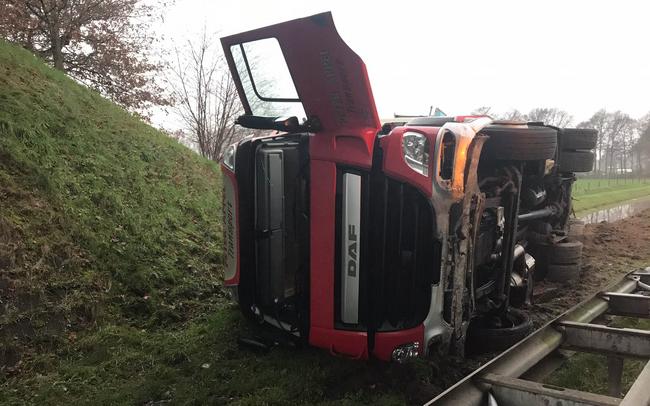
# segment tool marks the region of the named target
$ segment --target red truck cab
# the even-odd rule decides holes
[[[227,149],[222,165],[225,257],[225,285],[231,287],[245,315],[310,344],[349,357],[400,361],[424,354],[432,348],[453,348],[462,353],[470,320],[493,311],[509,314],[511,290],[532,285],[533,245],[527,243],[528,223],[558,231],[565,228],[570,208],[570,191],[573,175],[556,176],[554,182],[547,182],[556,167],[558,130],[538,123],[496,123],[488,117],[423,117],[393,128],[380,125],[364,62],[340,39],[329,12],[222,38],[224,52],[246,113],[237,122],[246,128],[274,130],[272,135],[246,138]],[[518,221],[522,214],[529,214],[524,222]]]

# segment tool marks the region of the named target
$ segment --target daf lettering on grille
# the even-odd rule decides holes
[[[344,173],[342,177],[342,208],[341,231],[342,241],[341,252],[342,256],[341,261],[341,320],[345,323],[358,324],[359,289],[360,232],[361,190],[361,176],[353,173]]]
[[[348,254],[349,258],[348,263],[348,277],[357,277],[357,266],[358,262],[357,255],[357,237],[354,225],[348,225],[348,240],[351,241],[348,246]]]

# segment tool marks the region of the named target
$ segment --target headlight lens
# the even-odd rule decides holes
[[[414,132],[407,132],[403,134],[402,140],[403,154],[405,160],[409,167],[410,167],[417,172],[428,177],[429,157],[429,141],[424,135]]]
[[[235,171],[235,155],[236,151],[237,143],[230,145],[226,150],[223,155],[222,161],[224,165],[230,169],[230,170]]]
[[[403,363],[410,359],[417,358],[420,354],[420,342],[412,342],[400,346],[394,349],[392,353],[392,360],[399,363]]]

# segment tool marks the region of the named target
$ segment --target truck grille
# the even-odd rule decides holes
[[[431,296],[431,285],[438,282],[440,277],[440,243],[435,238],[435,221],[432,207],[426,198],[416,189],[406,184],[379,175],[371,177],[369,234],[370,238],[369,277],[368,283],[371,314],[369,328],[378,331],[387,331],[414,327],[422,322],[428,313]]]
[[[390,179],[379,170],[367,173],[354,170],[341,169],[338,176],[337,205],[336,261],[335,274],[336,288],[335,309],[337,328],[368,331],[371,338],[374,331],[391,331],[415,327],[425,319],[428,313],[431,296],[431,285],[437,283],[440,277],[440,244],[435,238],[435,219],[432,206],[423,194],[410,185]],[[348,254],[343,249],[345,241],[343,231],[348,225],[343,223],[346,217],[344,211],[349,210],[345,204],[346,190],[342,185],[346,175],[359,175],[361,179],[361,231],[359,241],[359,262],[358,321],[352,325],[345,316],[346,295],[344,282]]]

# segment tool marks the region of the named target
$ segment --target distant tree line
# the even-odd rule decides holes
[[[573,116],[566,111],[556,108],[535,108],[525,114],[516,109],[503,113],[496,113],[489,107],[481,107],[474,110],[472,114],[487,114],[498,120],[516,120],[542,122],[546,124],[561,127],[593,128],[599,131],[597,146],[595,150],[596,160],[593,176],[613,177],[633,173],[637,175],[650,176],[650,113],[638,119],[634,119],[624,112],[619,111],[609,112],[604,109],[597,111],[588,120],[575,124]]]

